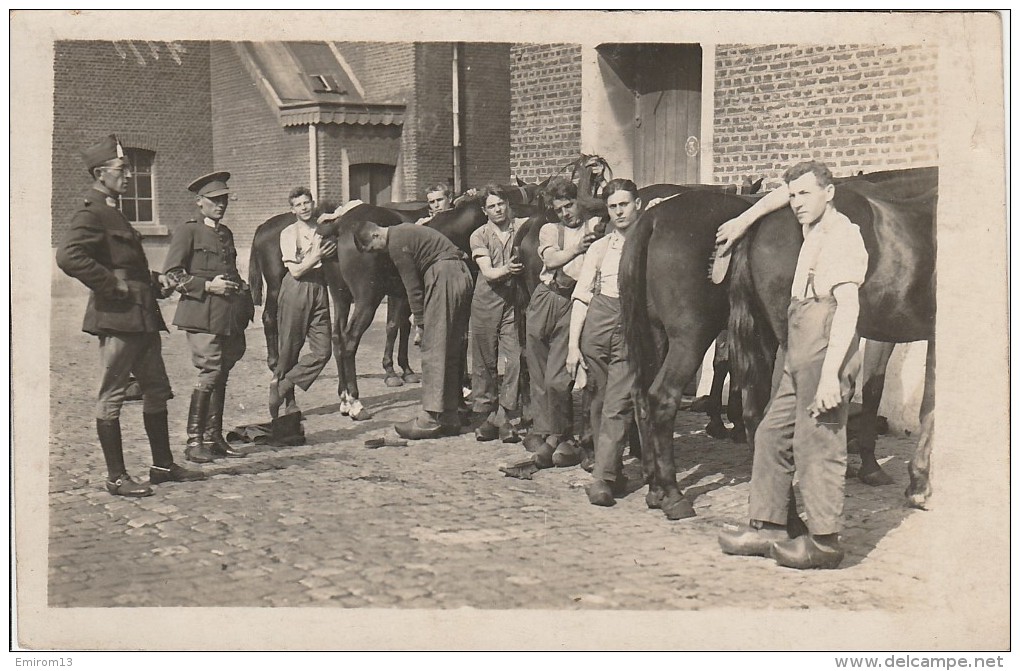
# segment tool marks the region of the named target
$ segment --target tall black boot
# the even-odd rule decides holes
[[[109,477],[106,482],[107,489],[111,494],[130,497],[142,497],[152,495],[153,491],[149,487],[136,482],[127,474],[123,454],[121,429],[119,420],[108,420],[96,419],[97,432],[107,465]]]
[[[211,393],[203,437],[203,446],[215,455],[236,458],[240,458],[248,456],[246,452],[233,448],[225,439],[222,433],[223,411],[225,403],[225,381],[216,385]]]
[[[208,463],[214,460],[215,456],[203,443],[203,436],[206,424],[210,398],[211,390],[194,389],[192,395],[188,418],[187,428],[186,459],[195,463]]]
[[[150,469],[150,483],[159,484],[170,481],[192,481],[205,479],[206,475],[200,471],[187,469],[174,463],[169,440],[167,410],[156,413],[143,413],[144,426],[149,440],[153,458],[153,465]]]

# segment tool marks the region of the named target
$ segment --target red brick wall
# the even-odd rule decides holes
[[[790,164],[809,158],[826,161],[838,177],[865,171],[937,165],[938,161],[937,74],[937,48],[920,45],[888,46],[719,45],[716,50],[714,148],[715,182],[738,183],[744,175],[767,176],[769,188],[778,185],[783,171]]]
[[[511,115],[510,121],[512,130],[510,164],[512,173],[529,182],[541,181],[568,162],[577,157],[581,150],[581,46],[571,44],[515,44],[510,47]]]
[[[190,202],[186,188],[192,179],[213,169],[213,154],[210,87],[210,56],[208,42],[173,42],[173,50],[164,42],[56,41],[54,57],[54,117],[52,159],[52,239],[55,244],[64,236],[71,216],[80,203],[79,196],[91,183],[79,151],[114,132],[124,144],[156,152],[155,177],[157,224],[170,227],[190,216]],[[166,237],[151,238],[147,247],[166,244]]]
[[[233,230],[238,248],[249,248],[256,227],[270,217],[288,209],[287,195],[294,186],[310,184],[309,145],[306,126],[282,128],[273,107],[269,105],[244,67],[233,45],[227,42],[212,42],[211,47],[212,131],[215,150],[214,169],[231,171],[231,200],[224,222]]]

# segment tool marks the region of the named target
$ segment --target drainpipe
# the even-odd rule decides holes
[[[459,195],[463,191],[461,145],[460,110],[459,98],[460,94],[460,43],[454,43],[452,59],[452,98],[453,132],[453,176],[454,182],[453,187],[454,193]]]
[[[313,200],[318,201],[318,180],[317,131],[317,124],[311,122],[308,126],[309,148],[309,165],[310,173],[309,188],[313,196]]]

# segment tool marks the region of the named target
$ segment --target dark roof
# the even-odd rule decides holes
[[[326,123],[368,125],[399,125],[403,123],[404,104],[376,103],[365,100],[364,93],[335,44],[328,42],[245,42],[236,44],[239,56],[270,105],[276,108],[281,124],[285,126],[305,125],[311,123]]]

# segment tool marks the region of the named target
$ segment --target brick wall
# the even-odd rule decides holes
[[[335,203],[345,202],[349,195],[345,190],[342,177],[341,151],[346,149],[351,164],[366,163],[380,163],[396,166],[401,143],[401,126],[387,126],[323,124],[319,126],[318,144],[319,200],[329,200]]]
[[[452,66],[453,49],[451,43],[417,43],[415,61],[415,118],[407,120],[409,125],[414,124],[416,142],[405,155],[405,173],[415,177],[406,184],[408,200],[424,200],[426,188],[438,182],[446,182],[453,186],[453,169]]]
[[[461,98],[464,170],[465,185],[478,187],[490,182],[505,184],[509,182],[510,170],[511,121],[510,45],[495,43],[462,43]]]
[[[408,42],[338,42],[337,47],[363,87],[367,101],[378,103],[387,102],[406,105],[405,120],[401,135],[401,149],[404,157],[402,178],[405,194],[393,194],[394,199],[415,199],[415,186],[417,182],[417,152],[416,147],[418,127],[415,121],[417,114],[415,102],[415,44]]]
[[[269,105],[244,67],[233,45],[227,42],[212,42],[211,47],[212,131],[215,150],[214,169],[231,171],[231,200],[224,222],[233,230],[238,248],[249,248],[256,227],[267,219],[288,209],[287,195],[293,186],[310,184],[307,127],[281,127],[273,108]],[[184,200],[193,205],[193,200],[185,196]]]
[[[580,45],[564,44],[515,44],[510,47],[511,126],[513,130],[510,157],[511,172],[528,182],[540,181],[578,156],[581,150],[581,68],[582,54]]]
[[[888,46],[719,45],[716,50],[715,74],[714,181],[737,184],[744,175],[766,176],[769,189],[778,185],[783,171],[790,164],[810,157],[826,161],[838,177],[865,171],[937,165],[938,161],[937,76],[937,48],[922,45]]]
[[[79,203],[79,196],[91,183],[79,151],[111,133],[117,134],[124,145],[155,151],[155,185],[157,224],[169,227],[191,216],[186,187],[195,177],[213,170],[210,83],[210,55],[208,42],[161,42],[57,41],[54,46],[54,116],[52,158],[52,239],[55,245],[63,236]],[[150,238],[147,247],[166,245],[165,236]]]

